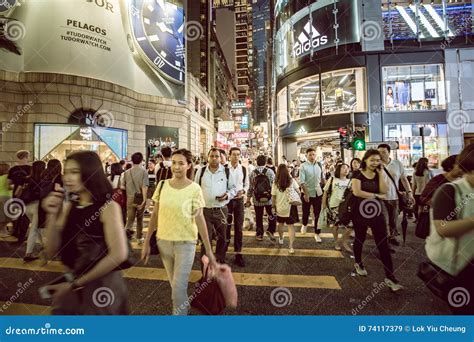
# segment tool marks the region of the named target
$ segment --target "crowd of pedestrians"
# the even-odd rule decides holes
[[[298,248],[295,225],[300,222],[299,208],[302,212],[300,233],[313,235],[316,247],[323,242],[322,228],[328,227],[333,236],[333,245],[336,250],[353,254],[355,275],[364,277],[377,270],[368,270],[365,265],[364,245],[368,236],[372,236],[377,247],[385,276],[384,282],[394,292],[405,288],[398,281],[391,255],[399,244],[398,217],[410,204],[415,205],[415,216],[418,221],[429,216],[426,237],[427,258],[472,291],[472,279],[474,251],[473,194],[474,185],[473,144],[467,146],[460,155],[447,158],[441,163],[445,173],[433,177],[426,158],[418,160],[411,182],[401,162],[391,158],[390,145],[382,144],[376,149],[367,151],[362,159],[354,158],[349,165],[338,159],[329,167],[318,161],[315,149],[307,148],[305,160],[284,161],[275,166],[272,159],[262,154],[244,166],[241,149],[234,147],[227,152],[217,148],[209,149],[206,162],[197,161],[188,150],[163,147],[160,156],[144,164],[144,156],[138,152],[131,155],[131,163],[120,162],[104,167],[95,152],[77,152],[70,155],[63,164],[59,160],[37,161],[30,165],[28,151],[18,151],[18,164],[11,168],[5,163],[0,163],[0,202],[4,207],[13,197],[25,203],[25,213],[14,220],[12,233],[21,244],[27,237],[25,263],[41,258],[44,262],[57,256],[74,276],[74,281],[48,285],[53,294],[54,312],[60,314],[127,314],[127,291],[120,270],[128,267],[131,251],[129,241],[135,242],[142,248],[141,259],[147,263],[155,241],[172,289],[173,314],[186,315],[189,309],[187,288],[197,249],[209,258],[211,269],[230,262],[227,255],[232,244],[234,258],[231,262],[238,267],[245,267],[243,233],[246,217],[255,227],[255,239],[259,242],[267,239],[276,247],[285,248],[285,226],[288,233],[288,254],[293,255]],[[113,306],[103,310],[81,300],[84,296],[103,286],[112,288],[117,299]],[[8,235],[6,228],[10,220],[4,211],[0,213],[0,235]],[[343,208],[351,207],[349,223],[341,219]],[[145,215],[151,215],[146,235],[143,224]],[[447,239],[452,242],[449,248],[439,248]],[[253,206],[254,217],[249,210]]]

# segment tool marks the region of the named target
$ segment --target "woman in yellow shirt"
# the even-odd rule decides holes
[[[196,244],[199,234],[203,242],[209,258],[211,267],[215,267],[215,258],[213,254],[202,209],[205,205],[204,199],[200,186],[192,181],[193,167],[191,152],[185,149],[179,149],[172,154],[172,178],[159,183],[152,198],[155,204],[150,220],[147,236],[142,251],[142,258],[147,264],[150,253],[150,240],[153,232],[157,230],[157,242],[160,253],[172,290],[173,315],[187,315],[189,307],[187,290],[190,275],[195,256]]]

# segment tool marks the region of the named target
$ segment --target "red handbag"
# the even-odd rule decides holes
[[[195,290],[191,297],[191,306],[199,310],[202,314],[207,315],[218,315],[222,313],[226,306],[225,298],[224,297],[216,278],[212,278],[208,279],[208,268],[207,266],[203,276],[195,285]]]

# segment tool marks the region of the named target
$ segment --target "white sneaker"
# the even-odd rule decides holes
[[[314,237],[316,242],[318,243],[322,243],[322,240],[319,234],[315,234],[315,235]]]
[[[292,248],[289,249],[289,254],[294,254],[295,252],[296,251]]]
[[[393,281],[387,278],[385,278],[384,283],[392,290],[390,291],[396,292],[400,290],[404,289],[404,287],[398,283],[396,283]]]
[[[138,245],[140,245],[140,246],[144,244],[145,239],[144,238],[140,238],[139,240],[138,238]]]
[[[284,243],[284,238],[279,238],[278,241],[279,245],[283,245]]]
[[[306,234],[307,231],[307,227],[303,225],[301,228],[301,232],[302,234]]]
[[[359,276],[367,276],[368,274],[368,273],[364,267],[359,265],[360,264],[356,263],[354,265],[356,272]]]

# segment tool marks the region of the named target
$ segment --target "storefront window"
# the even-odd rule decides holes
[[[36,160],[43,160],[58,159],[61,161],[65,160],[69,154],[78,151],[93,151],[97,152],[102,161],[117,162],[121,159],[125,158],[127,154],[127,131],[118,129],[71,125],[40,125],[35,125],[35,139],[34,154]]]
[[[277,103],[278,109],[273,121],[277,126],[282,125],[287,123],[290,118],[289,119],[288,111],[287,90],[287,88],[284,88],[284,89],[280,91],[277,97],[278,98]]]
[[[319,93],[319,75],[315,75],[292,84],[289,88],[290,94],[290,106],[289,110],[291,119],[295,120],[309,117],[318,116],[320,112]]]
[[[356,68],[354,69],[339,70],[321,74],[322,82],[322,87],[321,91],[323,115],[328,114],[336,114],[350,112],[367,112],[365,68]]]
[[[399,141],[400,148],[396,151],[397,159],[401,161],[406,169],[412,169],[413,164],[424,155],[429,161],[429,167],[433,169],[441,169],[441,161],[448,157],[447,124],[439,124],[437,125],[389,125],[385,126],[385,132],[386,140]]]
[[[383,67],[382,71],[383,75],[383,79],[384,107],[385,111],[406,111],[429,110],[442,110],[446,109],[446,105],[444,79],[444,72],[441,64],[425,64],[427,65],[395,66]]]

